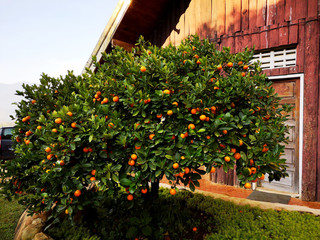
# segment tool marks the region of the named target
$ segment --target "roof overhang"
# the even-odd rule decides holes
[[[103,52],[108,52],[111,46],[118,45],[128,50],[132,48],[141,34],[147,39],[153,32],[156,26],[161,22],[161,18],[165,12],[171,0],[159,0],[155,1],[151,0],[119,0],[119,1],[108,23],[98,41],[83,70],[84,74],[86,67],[93,71],[95,68],[92,61],[92,57],[96,55],[97,62],[101,62]]]

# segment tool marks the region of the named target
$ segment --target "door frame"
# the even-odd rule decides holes
[[[300,89],[299,114],[299,166],[298,177],[299,181],[298,188],[298,197],[301,198],[302,194],[302,181],[303,153],[303,123],[304,103],[304,74],[302,73],[300,74],[279,75],[277,76],[268,76],[269,81],[270,80],[282,80],[295,78],[299,78],[300,80]]]

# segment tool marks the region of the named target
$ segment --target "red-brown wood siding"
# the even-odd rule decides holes
[[[288,46],[297,46],[297,63],[294,67],[265,70],[266,74],[270,76],[304,73],[304,110],[303,114],[304,120],[303,149],[302,200],[320,200],[320,115],[319,70],[319,32],[320,0],[190,0],[171,1],[171,8],[168,8],[167,16],[162,21],[149,38],[153,43],[164,46],[170,43],[177,45],[189,35],[197,33],[202,38],[207,38],[216,43],[220,50],[223,46],[229,46],[232,52],[242,51],[246,46],[250,47],[254,46],[257,51]],[[220,173],[219,177],[212,176],[214,181],[230,184],[235,184],[236,180],[234,174],[224,175]]]

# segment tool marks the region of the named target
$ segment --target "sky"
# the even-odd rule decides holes
[[[14,83],[23,82],[38,83],[42,72],[54,77],[67,74],[67,70],[74,70],[75,74],[80,74],[94,48],[110,17],[117,4],[118,0],[56,0],[52,1],[46,0],[0,0],[0,83]]]
[[[52,77],[57,77],[66,75],[68,70],[73,70],[76,75],[81,74],[83,69],[111,16],[119,0],[56,0],[52,1],[46,0],[0,0],[0,116],[0,126],[10,121],[9,115],[14,113],[14,107],[11,103],[19,100],[14,94],[16,89],[21,89],[22,83],[38,84],[42,73],[44,73]]]

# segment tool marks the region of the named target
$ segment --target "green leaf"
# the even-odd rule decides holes
[[[112,174],[112,180],[117,183],[119,183],[119,178],[116,174]]]
[[[172,160],[174,158],[170,155],[165,155],[166,158]]]
[[[132,182],[132,181],[126,178],[122,178],[121,180],[120,178],[120,184],[123,186],[129,186]]]
[[[194,192],[195,190],[195,185],[191,182],[190,181],[189,186],[190,190]]]
[[[132,239],[136,237],[139,231],[138,228],[134,227],[136,226],[131,226],[128,230],[126,234],[126,238],[128,238]]]
[[[135,111],[137,112],[134,112],[132,116],[137,116],[139,114],[139,110]]]
[[[151,236],[152,232],[152,228],[150,226],[146,226],[142,228],[142,233],[146,236]]]
[[[204,128],[199,129],[197,132],[200,133],[205,132],[207,130]]]
[[[92,135],[90,135],[89,138],[89,142],[92,142],[94,136]]]
[[[77,149],[76,148],[76,146],[74,142],[73,141],[70,145],[70,149],[73,150]]]

